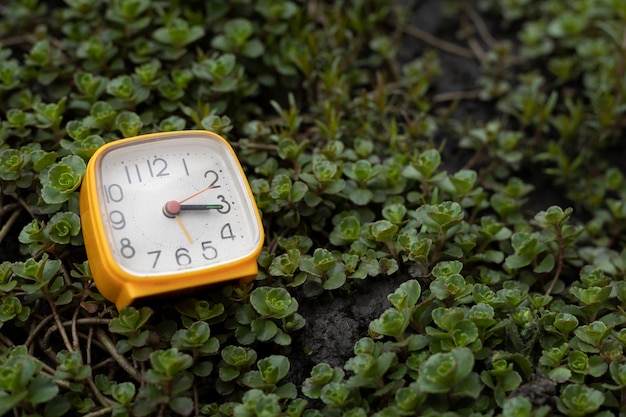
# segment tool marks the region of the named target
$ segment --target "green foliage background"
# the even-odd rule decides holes
[[[0,5],[0,239],[3,261],[0,266],[0,415],[71,415],[355,416],[443,415],[448,416],[625,416],[626,402],[626,286],[624,144],[626,77],[626,3],[620,0],[520,0],[442,1],[446,39],[437,38],[415,26],[411,17],[420,4],[398,5],[383,0],[326,2],[297,0],[179,1],[119,0],[9,0]],[[262,213],[266,236],[258,278],[248,286],[227,285],[197,298],[178,299],[158,306],[117,310],[94,287],[82,245],[78,198],[87,160],[104,143],[142,133],[204,128],[225,135],[237,149]],[[298,312],[301,304],[322,295],[345,296],[362,285],[400,275],[406,279],[388,298],[389,308],[373,321],[342,368],[319,362],[302,381],[289,372],[303,353],[291,346],[307,319]],[[454,92],[445,87],[455,64],[476,67],[481,75],[469,89]],[[406,45],[419,42],[424,52],[410,59],[398,59]]]

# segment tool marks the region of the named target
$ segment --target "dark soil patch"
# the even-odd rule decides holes
[[[298,385],[310,375],[311,368],[320,362],[342,368],[348,358],[354,356],[354,344],[361,338],[367,336],[370,322],[391,306],[386,297],[410,277],[401,273],[394,276],[370,278],[364,281],[352,281],[349,292],[342,290],[335,293],[327,292],[316,298],[297,298],[300,305],[298,311],[306,320],[305,328],[293,334],[293,351],[290,355],[291,368],[291,380]]]
[[[8,226],[7,225],[10,220],[10,216],[8,214],[0,219],[0,228],[6,227],[10,227],[4,237],[0,242],[0,262],[8,261],[15,262],[23,259],[23,256],[20,252],[20,248],[19,235],[22,229],[31,221],[31,217],[27,213],[23,212],[18,217],[14,223]]]

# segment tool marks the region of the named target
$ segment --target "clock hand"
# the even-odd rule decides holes
[[[166,203],[163,207],[163,212],[165,216],[171,218],[175,218],[178,224],[182,230],[187,239],[188,239],[189,243],[194,243],[189,233],[183,223],[178,214],[182,210],[197,210],[222,209],[224,206],[217,204],[193,205],[182,205],[178,202],[172,200]]]
[[[179,206],[179,207],[181,211],[186,210],[190,210],[194,211],[201,210],[207,210],[214,209],[219,210],[223,208],[224,206],[220,204],[199,204],[195,205],[189,204],[184,204]]]
[[[212,184],[212,185],[209,186],[179,201],[178,200],[178,204],[181,204],[205,192],[211,189],[215,188],[219,188],[221,186]]]
[[[178,224],[182,230],[187,239],[188,239],[189,243],[194,243],[190,235],[179,216],[180,210],[192,210],[192,211],[216,209],[218,210],[223,208],[223,205],[217,204],[191,205],[193,204],[185,205],[181,205],[178,201],[171,200],[166,203],[163,207],[162,211],[165,216],[171,218],[175,218]]]
[[[164,215],[170,218],[174,218],[182,210],[193,210],[212,209],[212,208],[219,209],[223,207],[221,205],[217,206],[203,205],[201,209],[195,208],[195,207],[200,205],[181,205],[185,202],[211,189],[215,188],[219,188],[221,186],[213,184],[179,201],[171,200],[165,203],[162,210]]]
[[[218,210],[222,209],[224,206],[220,204],[199,204],[195,205],[191,204],[181,204],[177,201],[171,200],[166,203],[163,207],[162,211],[165,216],[171,218],[175,218],[181,211],[186,210],[192,211],[207,210],[215,209]]]
[[[190,244],[194,242],[193,241],[189,233],[185,227],[182,221],[178,215],[176,215],[174,216],[178,224],[182,230],[184,234],[188,240]]]

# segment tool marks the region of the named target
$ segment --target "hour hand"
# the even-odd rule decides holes
[[[180,206],[180,211],[184,211],[189,210],[189,211],[198,210],[210,210],[212,209],[219,210],[223,208],[223,205],[219,204],[183,204],[181,205]]]
[[[175,218],[181,211],[190,211],[217,210],[221,210],[224,206],[220,204],[181,204],[178,202],[173,200],[167,202],[163,207],[163,214],[167,217],[171,218]]]

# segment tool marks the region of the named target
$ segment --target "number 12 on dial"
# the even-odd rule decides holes
[[[181,131],[146,135],[112,142],[99,149],[89,161],[81,191],[80,206],[83,232],[87,253],[95,283],[103,295],[121,308],[140,298],[182,291],[232,279],[252,279],[258,272],[256,260],[263,244],[264,235],[259,212],[245,175],[232,148],[225,139],[211,132],[203,131]]]

